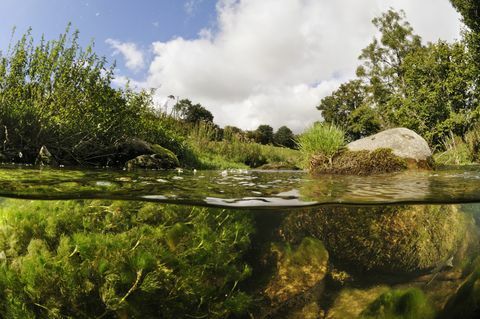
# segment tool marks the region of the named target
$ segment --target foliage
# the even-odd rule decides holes
[[[435,163],[443,165],[463,165],[468,164],[472,162],[473,158],[471,151],[468,144],[467,144],[458,136],[452,134],[445,138],[443,142],[445,151],[435,154],[434,157]]]
[[[165,206],[147,203],[99,201],[54,201],[40,202],[8,200],[0,205],[1,217],[0,246],[6,257],[0,266],[0,287],[4,287],[0,300],[0,310],[4,318],[63,318],[67,317],[86,318],[98,317],[173,318],[180,316],[223,318],[232,313],[245,313],[252,299],[236,288],[238,282],[250,275],[250,268],[240,259],[250,243],[250,234],[253,230],[249,213],[200,208]]]
[[[298,147],[305,161],[303,166],[307,166],[312,157],[316,155],[321,155],[326,157],[330,163],[333,157],[345,143],[345,132],[333,124],[316,123],[299,136],[297,141]]]
[[[322,115],[327,122],[337,124],[344,128],[349,139],[361,138],[382,129],[401,126],[409,128],[420,134],[434,147],[443,149],[443,140],[451,133],[462,136],[469,130],[472,124],[479,120],[479,99],[478,82],[480,73],[474,62],[475,58],[471,42],[467,41],[468,50],[464,41],[456,42],[451,44],[441,41],[424,45],[406,20],[403,11],[397,12],[390,10],[372,20],[380,33],[362,52],[359,58],[362,63],[357,70],[357,78],[343,84],[329,96],[325,97],[317,108],[322,111]],[[454,2],[463,2],[473,6],[471,1],[454,0]]]
[[[298,151],[267,145],[262,145],[246,138],[244,134],[240,133],[231,133],[224,130],[224,139],[220,141],[216,141],[217,127],[208,123],[199,123],[191,132],[188,140],[190,147],[194,152],[199,160],[195,163],[191,163],[197,168],[210,169],[218,168],[222,169],[231,168],[239,168],[258,167],[267,163],[289,163],[296,167],[299,160],[299,155]]]
[[[37,45],[29,31],[4,54],[0,55],[0,138],[4,143],[2,152],[14,158],[21,151],[23,161],[33,162],[40,147],[44,144],[59,159],[70,163],[83,164],[102,162],[107,155],[107,150],[119,140],[129,136],[154,139],[150,142],[162,143],[175,137],[168,131],[163,129],[157,115],[151,107],[151,92],[134,93],[128,86],[125,90],[111,88],[114,66],[108,68],[104,58],[97,56],[93,51],[93,44],[82,50],[78,43],[78,31],[71,32],[70,27],[56,40],[46,41],[43,37]],[[157,122],[155,126],[151,126],[153,121]]]
[[[275,145],[282,146],[289,148],[294,148],[295,146],[295,137],[292,131],[286,126],[282,126],[274,133],[273,137],[273,141]]]
[[[213,122],[213,117],[212,113],[205,108],[200,104],[193,104],[190,100],[186,99],[182,99],[174,105],[174,110],[177,115],[187,123],[197,123],[202,121],[207,122]]]
[[[472,158],[472,160],[478,162],[480,159],[480,123],[478,123],[472,127],[467,133],[465,136],[465,139],[468,150]]]
[[[255,141],[256,142],[263,145],[270,144],[273,142],[273,129],[271,126],[263,124],[264,125],[259,125],[259,126],[253,133]]]

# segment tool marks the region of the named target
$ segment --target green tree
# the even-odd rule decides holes
[[[200,104],[194,104],[188,99],[183,99],[176,103],[173,109],[176,117],[183,119],[186,123],[197,123],[201,121],[205,122],[209,122],[213,123],[213,117],[212,113],[205,108]]]
[[[476,64],[478,70],[480,70],[480,2],[477,0],[450,0],[455,9],[462,15],[462,20],[464,24],[469,28],[465,35],[467,41],[471,50],[474,55],[474,60]]]
[[[389,123],[390,121],[391,108],[389,108],[389,101],[392,95],[398,95],[402,97],[406,95],[405,88],[403,62],[406,56],[415,51],[421,47],[421,38],[414,33],[413,29],[405,19],[405,14],[403,11],[397,12],[393,10],[389,10],[380,16],[373,19],[372,22],[381,34],[379,39],[375,38],[367,47],[363,49],[359,59],[364,62],[357,70],[357,74],[367,85],[371,105],[378,108],[380,114],[382,114],[384,122]]]
[[[276,145],[283,146],[289,148],[294,148],[295,146],[295,137],[292,131],[286,126],[281,126],[275,133],[273,136],[273,141]]]
[[[262,144],[266,145],[267,144],[271,144],[273,141],[273,129],[271,126],[267,125],[260,125],[254,132],[254,137],[256,142]]]

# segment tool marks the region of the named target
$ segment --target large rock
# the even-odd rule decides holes
[[[157,145],[156,147],[156,153],[148,155],[147,154],[138,156],[126,162],[125,167],[129,170],[138,168],[149,169],[171,169],[179,166],[179,162],[176,156],[172,152]]]
[[[387,148],[392,150],[393,154],[401,158],[410,160],[414,160],[417,162],[429,161],[432,155],[432,153],[426,141],[419,135],[410,129],[404,128],[396,128],[387,130],[381,132],[350,143],[347,145],[347,149],[351,151],[373,151],[382,148]]]
[[[120,166],[123,165],[128,169],[140,168],[153,169],[168,169],[177,167],[180,165],[177,157],[173,152],[157,144],[152,144],[137,138],[130,138],[116,144],[113,151],[115,154],[113,159],[113,163]]]
[[[314,211],[307,211],[289,215],[283,222],[281,232],[286,240],[290,242],[298,241],[297,237],[309,236],[323,240],[331,258],[338,266],[349,271],[381,273],[386,274],[413,275],[427,273],[436,268],[450,258],[456,253],[465,237],[465,233],[468,221],[463,213],[454,205],[407,205],[403,206],[354,207],[321,207]]]

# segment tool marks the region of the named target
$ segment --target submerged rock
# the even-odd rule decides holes
[[[279,304],[289,300],[293,297],[309,290],[321,283],[324,278],[327,271],[328,258],[328,254],[322,242],[316,239],[310,238],[304,238],[299,246],[293,248],[289,245],[277,244],[272,245],[272,252],[277,255],[277,263],[275,273],[265,289],[264,293],[273,304]]]
[[[365,271],[411,275],[425,273],[434,269],[444,261],[449,259],[457,250],[465,233],[466,225],[465,217],[455,205],[438,205],[434,206],[396,206],[374,207],[328,207],[320,208],[316,211],[293,214],[284,220],[281,232],[288,241],[295,241],[295,236],[311,236],[323,240],[332,260],[343,268],[358,272]]]
[[[46,166],[58,166],[57,162],[53,156],[49,151],[46,146],[42,146],[37,156],[35,161],[35,165]]]
[[[348,144],[346,148],[351,151],[373,151],[382,148],[386,148],[391,149],[394,155],[401,158],[416,161],[416,162],[427,161],[431,158],[432,154],[427,142],[419,135],[410,129],[404,128],[394,128],[357,140]]]
[[[359,318],[357,317],[373,302],[381,295],[390,289],[386,286],[374,286],[376,287],[362,289],[350,288],[346,288],[340,291],[326,315],[325,318],[330,319]]]

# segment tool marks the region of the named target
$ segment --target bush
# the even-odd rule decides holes
[[[111,148],[117,141],[130,137],[139,137],[174,150],[180,149],[180,143],[176,142],[177,136],[164,128],[161,116],[152,109],[152,92],[135,92],[128,87],[121,89],[112,88],[114,66],[109,67],[105,59],[93,53],[93,45],[83,49],[78,44],[78,31],[72,33],[69,28],[57,40],[45,41],[43,38],[37,46],[29,30],[19,41],[11,45],[12,49],[5,54],[0,53],[0,140],[5,141],[2,151],[8,160],[33,163],[40,148],[45,145],[60,162],[71,164],[105,164],[111,154]]]
[[[343,130],[332,124],[316,123],[314,125],[307,129],[304,133],[299,136],[297,143],[298,147],[304,158],[304,165],[307,166],[313,155],[321,155],[326,157],[330,163],[333,157],[345,143],[345,134]]]

